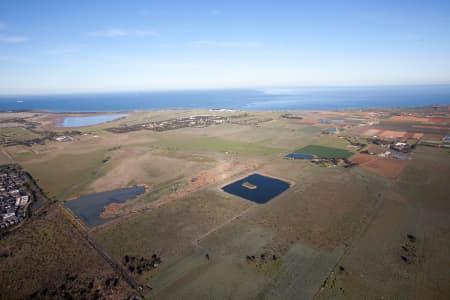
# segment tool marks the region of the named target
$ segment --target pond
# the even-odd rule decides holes
[[[288,182],[278,179],[262,175],[255,173],[244,178],[227,185],[222,188],[225,192],[241,197],[259,204],[263,204],[269,201],[280,194],[292,186]]]
[[[313,159],[314,157],[314,156],[310,154],[298,153],[290,153],[285,156],[285,158],[298,159]]]
[[[82,196],[74,200],[70,200],[64,201],[64,205],[70,209],[77,216],[89,227],[94,227],[106,223],[114,218],[105,219],[100,217],[100,215],[103,211],[105,206],[114,203],[122,203],[128,200],[132,199],[145,192],[145,188],[138,186],[128,188],[118,189],[111,191],[104,192],[87,195]]]
[[[92,116],[70,117],[65,117],[63,121],[59,126],[60,127],[75,127],[88,126],[100,124],[106,122],[112,121],[127,116],[126,114],[109,114],[107,115],[96,115]]]

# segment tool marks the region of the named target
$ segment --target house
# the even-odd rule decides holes
[[[24,206],[28,203],[29,199],[29,196],[25,195],[26,196],[22,196],[21,195],[19,204],[20,206]]]
[[[2,214],[4,215],[2,216],[4,221],[8,221],[15,217],[15,213],[13,212],[9,213]]]
[[[66,142],[73,141],[73,138],[69,136],[59,136],[55,138],[56,141],[61,142]]]
[[[391,144],[391,149],[393,149],[397,151],[407,153],[409,150],[409,144],[404,142],[397,142],[392,145]]]

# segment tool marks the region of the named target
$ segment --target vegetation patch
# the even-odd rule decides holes
[[[11,128],[2,128],[0,135],[0,141],[2,144],[6,144],[16,142],[22,142],[28,140],[34,139],[40,137],[40,135],[22,127],[13,127]]]
[[[301,153],[314,155],[318,157],[319,158],[348,158],[350,157],[354,154],[348,150],[336,148],[316,145],[308,145],[308,146],[298,149],[293,152],[297,153]]]
[[[315,126],[306,126],[304,127],[299,129],[299,131],[306,133],[316,133],[321,132],[322,128]]]
[[[253,143],[247,143],[216,138],[206,137],[201,137],[199,138],[194,138],[188,139],[180,138],[172,140],[163,140],[161,143],[162,146],[166,146],[167,150],[186,151],[203,151],[235,153],[245,155],[268,155],[283,152],[283,150],[281,149],[270,147]]]
[[[24,168],[35,178],[46,193],[51,197],[55,197],[60,200],[79,195],[82,190],[94,179],[100,176],[103,170],[100,166],[105,165],[103,161],[105,158],[104,151],[92,151],[94,152],[76,154],[62,154],[48,160],[37,163],[25,164]]]
[[[127,255],[124,256],[122,261],[123,265],[127,268],[129,272],[134,273],[141,274],[144,272],[149,271],[153,269],[158,267],[161,263],[161,259],[157,254],[153,254],[151,258],[152,259],[150,259],[143,257],[138,257]]]

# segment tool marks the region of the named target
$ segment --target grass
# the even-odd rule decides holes
[[[70,197],[77,196],[92,180],[100,175],[102,165],[108,165],[101,162],[105,159],[105,153],[101,150],[91,152],[74,155],[75,154],[63,154],[55,157],[49,160],[37,163],[25,164],[25,169],[31,173],[49,197],[55,197],[60,200],[64,200]]]
[[[11,127],[9,128],[1,128],[0,133],[0,141],[5,142],[21,142],[41,137],[39,136],[41,135],[32,132],[22,127]]]
[[[320,158],[347,158],[352,157],[353,153],[347,150],[337,148],[315,145],[308,145],[308,146],[298,149],[293,152],[298,153],[310,154],[315,155]]]
[[[322,131],[322,128],[315,126],[305,126],[305,127],[298,129],[300,131],[306,133],[318,133]]]
[[[124,205],[120,208],[124,211],[142,203],[146,203],[155,201],[174,192],[174,190],[182,188],[187,184],[183,180],[184,176],[181,176],[169,181],[161,184],[147,193],[132,201],[128,201],[124,203]],[[128,184],[131,186],[132,184]]]
[[[208,151],[225,153],[226,152],[247,155],[267,155],[281,153],[285,150],[279,148],[269,147],[255,143],[247,143],[243,142],[226,140],[213,137],[198,137],[190,139],[180,138],[172,140],[163,140],[158,144],[170,151]]]
[[[93,234],[95,238],[112,256],[121,261],[124,255],[128,255],[149,257],[153,252],[161,255],[164,265],[168,265],[172,262],[190,253],[192,247],[192,242],[212,228],[226,221],[250,205],[247,202],[225,196],[212,191],[203,190],[167,204],[154,211],[150,211],[135,215],[122,221],[103,228]],[[150,274],[144,274],[140,279],[145,281]]]

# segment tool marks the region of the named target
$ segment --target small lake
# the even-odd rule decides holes
[[[110,114],[106,115],[101,115],[74,117],[65,117],[63,121],[59,126],[60,127],[75,127],[88,126],[100,124],[106,122],[112,121],[127,116],[126,114]]]
[[[99,216],[103,211],[105,206],[114,203],[121,203],[134,198],[144,193],[145,189],[144,187],[136,186],[135,187],[125,188],[82,196],[74,200],[70,200],[64,201],[64,205],[70,209],[76,215],[89,227],[94,227],[105,223],[113,219],[113,218],[104,219]]]
[[[286,158],[297,159],[313,159],[314,157],[314,156],[310,154],[298,153],[290,153],[285,156]]]
[[[290,183],[282,180],[265,176],[256,173],[234,182],[222,188],[226,192],[246,199],[254,202],[260,204],[266,203],[286,190],[290,187]]]

